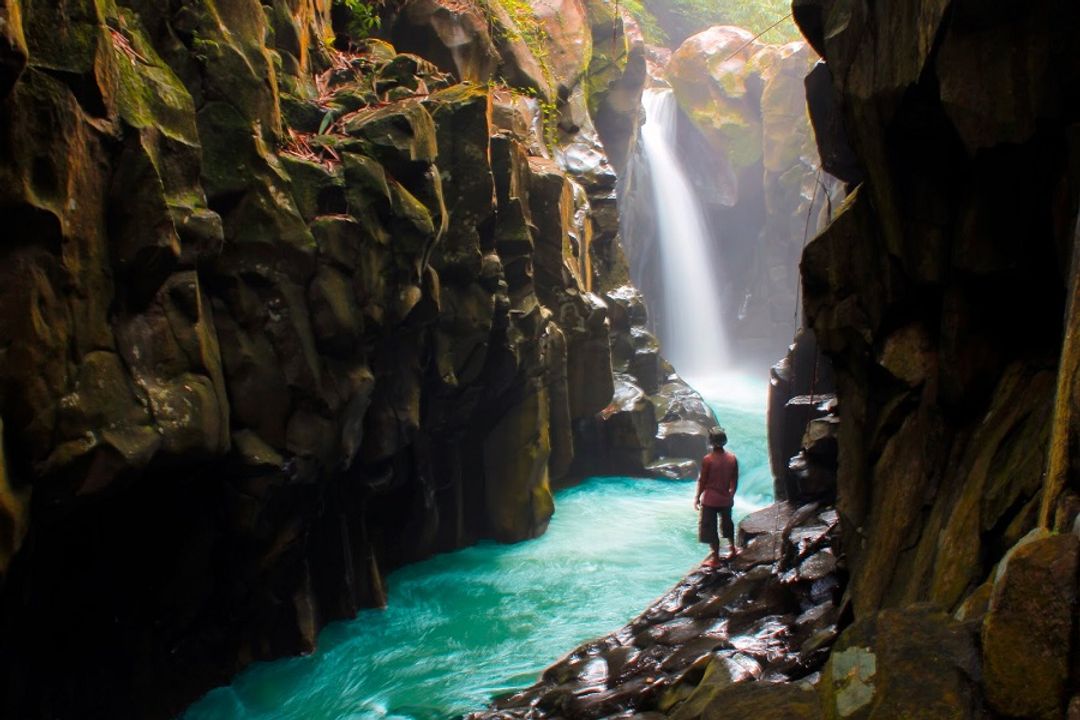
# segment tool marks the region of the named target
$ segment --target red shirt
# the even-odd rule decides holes
[[[698,484],[699,495],[703,491],[701,498],[702,505],[711,507],[728,508],[733,506],[733,499],[737,488],[738,474],[738,464],[736,456],[731,452],[722,450],[714,451],[704,457]]]

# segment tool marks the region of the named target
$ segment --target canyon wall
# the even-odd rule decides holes
[[[840,521],[839,574],[847,583],[836,616],[840,630],[823,666],[788,683],[762,673],[749,683],[727,671],[721,653],[684,672],[685,691],[665,713],[684,720],[752,717],[791,720],[839,720],[1020,718],[1062,720],[1080,718],[1080,504],[1078,304],[1080,171],[1080,5],[1053,0],[988,4],[957,0],[887,3],[858,0],[794,0],[792,14],[822,60],[806,77],[807,100],[823,167],[843,184],[846,196],[801,256],[805,329],[796,350],[774,370],[773,418],[780,427],[795,414],[784,393],[815,394],[823,380],[836,397],[806,399],[805,415],[821,415],[803,432],[774,426],[773,464],[781,489],[794,498],[828,487]],[[806,604],[777,636],[797,638],[804,618],[815,612]],[[665,707],[642,691],[633,697],[639,708]],[[786,456],[801,444],[801,451],[786,468]]]
[[[647,470],[666,451],[662,423],[710,414],[669,377],[617,243],[616,173],[631,151],[645,70],[641,41],[611,2],[551,1],[529,11],[514,4],[421,1],[381,6],[382,40],[362,39],[344,6],[325,0],[71,1],[3,0],[0,9],[0,410],[4,430],[0,469],[0,715],[23,718],[165,717],[252,661],[312,650],[322,625],[383,601],[383,576],[401,564],[487,538],[513,542],[542,533],[553,510],[552,488],[593,472],[686,473],[685,462]]]
[[[807,78],[808,98],[825,168],[846,183],[850,192],[826,229],[807,246],[801,264],[807,324],[834,369],[837,400],[837,501],[848,584],[843,611],[848,629],[840,636],[822,673],[797,690],[755,690],[757,717],[814,718],[1073,718],[1080,712],[1078,615],[1080,476],[1077,454],[1077,203],[1080,196],[1080,57],[1075,50],[1080,8],[1064,2],[986,4],[944,0],[905,5],[844,0],[795,0],[794,17],[823,61]],[[719,691],[712,707],[729,706]]]

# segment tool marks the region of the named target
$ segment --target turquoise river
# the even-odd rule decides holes
[[[361,612],[356,619],[332,624],[320,634],[318,651],[309,656],[256,664],[237,677],[231,685],[211,691],[184,714],[184,720],[429,720],[458,716],[486,705],[493,696],[534,683],[543,669],[586,640],[606,634],[623,626],[701,561],[708,549],[696,542],[696,514],[692,507],[693,483],[613,477],[594,479],[556,494],[556,511],[546,534],[537,540],[513,545],[482,544],[406,567],[388,575],[388,608]],[[764,415],[766,383],[730,377],[697,386],[709,400],[730,437],[729,448],[739,456],[741,475],[735,518],[771,501],[772,481],[768,466]]]

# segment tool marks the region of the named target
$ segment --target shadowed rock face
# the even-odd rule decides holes
[[[742,716],[798,718],[997,717],[1063,718],[1080,707],[1075,674],[1078,628],[1077,454],[1077,227],[1080,60],[1069,44],[1080,30],[1080,8],[1058,1],[995,8],[948,0],[908,6],[823,0],[796,0],[795,17],[828,66],[809,83],[819,96],[811,104],[822,157],[851,184],[847,198],[803,255],[804,311],[813,336],[834,371],[836,398],[801,434],[801,463],[787,466],[787,491],[817,488],[816,471],[829,487],[835,473],[840,559],[850,574],[839,622],[842,630],[819,675],[799,684],[736,683],[715,667],[694,681],[703,701],[672,707],[680,718],[722,718]],[[814,393],[798,349],[776,370],[776,434],[786,446],[773,457],[779,471],[800,430],[784,407],[790,393]],[[745,563],[776,556],[780,543],[766,535],[751,540],[742,556]],[[835,568],[837,560],[817,553],[799,564],[805,578]],[[743,530],[781,523],[791,507],[779,505],[767,517],[750,520]],[[636,709],[661,710],[659,699],[643,686]],[[561,702],[575,714],[585,698],[608,699],[583,692]],[[785,541],[811,542],[817,530],[808,526]]]
[[[310,651],[323,624],[384,601],[382,576],[402,564],[487,537],[513,542],[541,534],[553,509],[551,486],[574,482],[583,470],[652,464],[657,420],[700,419],[670,408],[689,390],[679,382],[661,390],[670,372],[637,322],[612,327],[602,293],[626,285],[611,170],[599,137],[628,153],[636,125],[609,117],[637,101],[645,72],[641,45],[622,19],[602,4],[548,3],[533,17],[488,16],[470,3],[387,5],[387,32],[414,38],[406,53],[375,39],[346,51],[331,49],[331,2],[222,0],[39,3],[9,0],[0,4],[0,290],[0,675],[0,713],[6,717],[160,717],[173,715],[195,696],[254,660]],[[644,446],[612,450],[600,416],[614,395],[613,365],[650,395],[633,418]],[[506,27],[556,21],[573,18],[562,34],[540,33],[553,67]],[[519,78],[518,87],[490,82],[500,70]],[[521,86],[537,89],[548,105],[547,113]],[[593,35],[617,40],[592,53]]]
[[[835,370],[839,423],[838,504],[851,576],[850,599],[856,624],[842,637],[837,650],[876,653],[878,671],[871,690],[824,683],[827,716],[877,717],[878,708],[901,708],[914,697],[927,717],[978,717],[983,696],[991,711],[1009,716],[1062,717],[1074,688],[1061,684],[1061,663],[1076,653],[1075,542],[1071,535],[1020,546],[1004,557],[1035,526],[1069,533],[1079,504],[1074,443],[1076,432],[1076,229],[1080,62],[1067,41],[1080,29],[1080,11],[1071,3],[1039,2],[994,9],[945,0],[906,7],[809,0],[794,3],[795,17],[830,69],[812,83],[831,96],[810,104],[815,117],[822,157],[830,158],[855,187],[828,227],[807,247],[802,260],[806,318]],[[908,645],[904,653],[941,646],[950,686],[906,687],[884,658]],[[965,629],[925,617],[912,604],[925,601],[965,621]],[[892,635],[915,619],[936,637]],[[1059,567],[1066,580],[1034,590],[1050,566]],[[1030,638],[1013,636],[1019,614],[1033,619]],[[981,636],[981,659],[968,641],[949,641],[959,631]],[[842,671],[835,652],[832,665],[839,674],[866,676],[854,666]],[[1051,634],[1062,639],[1051,651],[1042,645]],[[1066,605],[1071,618],[1057,626]]]

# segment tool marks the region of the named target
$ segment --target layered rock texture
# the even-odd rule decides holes
[[[615,171],[630,153],[644,69],[643,49],[612,4],[568,0],[525,12],[517,5],[421,2],[385,5],[383,27],[400,45],[347,37],[345,8],[324,0],[194,0],[172,3],[8,0],[0,5],[0,286],[0,576],[0,715],[23,718],[164,717],[253,660],[312,650],[320,626],[383,600],[382,575],[405,562],[486,538],[515,542],[542,533],[553,510],[552,487],[592,470],[643,469],[664,454],[662,422],[711,421],[666,368],[644,326],[617,242]]]
[[[782,356],[800,322],[798,258],[837,189],[835,181],[821,171],[805,101],[803,79],[818,57],[805,41],[779,46],[759,42],[749,30],[719,25],[692,36],[671,54],[656,82],[670,85],[679,103],[678,150],[705,213],[722,294],[711,310],[727,331],[734,360],[750,367],[768,366]],[[628,179],[624,216],[625,238],[635,281],[656,311],[664,296],[654,269],[660,257],[649,186],[643,166]]]
[[[988,717],[1061,718],[1076,710],[1078,492],[1076,456],[1076,231],[1080,64],[1072,40],[1080,30],[1080,10],[1070,3],[1040,2],[989,8],[964,2],[940,2],[906,7],[808,0],[794,3],[796,18],[825,63],[807,83],[825,166],[854,187],[829,227],[807,247],[802,263],[807,321],[835,371],[838,416],[837,506],[850,582],[846,598],[854,624],[840,636],[818,686],[822,718]]]
[[[1080,649],[1080,462],[1076,453],[1078,393],[1077,206],[1080,195],[1080,57],[1075,50],[1080,10],[1074,3],[1040,2],[993,6],[952,0],[908,5],[830,0],[795,0],[794,14],[812,46],[826,60],[806,80],[824,165],[851,190],[829,225],[807,246],[801,263],[808,334],[774,372],[775,462],[781,489],[792,495],[817,492],[835,481],[838,557],[848,580],[837,614],[839,633],[821,668],[797,682],[729,682],[725,649],[718,645],[697,656],[708,672],[684,678],[694,688],[681,705],[666,706],[647,680],[622,706],[624,717],[873,719],[896,718],[1071,718],[1080,711],[1077,659]],[[588,690],[589,683],[619,660],[609,640],[584,646],[564,664],[576,691],[549,687],[565,678],[552,671],[545,696],[564,717],[604,716],[610,689]],[[831,369],[836,398],[819,398],[818,348]],[[807,430],[789,417],[796,410],[810,416]],[[738,608],[725,608],[719,618],[737,618]],[[803,464],[784,462],[793,450]],[[664,678],[662,665],[647,677]]]

